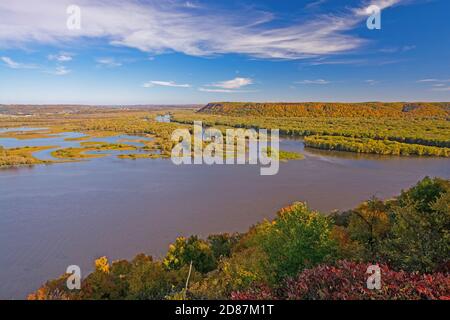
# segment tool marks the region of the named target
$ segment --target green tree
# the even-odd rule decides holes
[[[380,246],[382,242],[387,236],[390,229],[390,225],[388,207],[385,203],[380,200],[374,198],[363,203],[353,210],[349,220],[348,231],[351,239],[358,241],[363,246],[364,250],[363,256],[370,261],[376,261],[380,259]]]
[[[330,219],[317,212],[312,211],[303,203],[296,203],[279,211],[277,217],[272,223],[268,222],[262,230],[259,244],[267,256],[267,271],[274,277],[275,282],[287,277],[292,277],[302,270],[332,258],[335,254],[337,249],[335,241],[331,237],[331,231],[332,225]]]
[[[425,178],[414,187],[400,196],[398,205],[393,209],[393,226],[389,237],[384,244],[384,253],[390,264],[394,267],[410,271],[431,272],[442,268],[449,263],[450,251],[450,193],[449,182],[441,179],[435,179]]]
[[[416,209],[422,212],[433,212],[432,206],[436,200],[440,197],[442,193],[450,191],[450,181],[446,179],[425,177],[413,187],[406,191],[402,191],[402,192],[398,199],[401,206],[409,204],[414,201]]]
[[[202,273],[206,273],[212,270],[216,267],[216,260],[210,245],[205,241],[196,236],[192,236],[188,238],[180,237],[176,239],[175,243],[171,244],[167,254],[163,262],[167,269],[172,270],[177,270],[184,266],[188,265],[192,262],[195,269],[196,270]]]
[[[208,236],[207,240],[213,252],[214,257],[217,261],[224,257],[229,257],[231,254],[233,248],[236,244],[239,238],[239,234],[233,234],[231,235],[227,233],[221,234],[216,234]]]

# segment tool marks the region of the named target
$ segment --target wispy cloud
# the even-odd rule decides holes
[[[317,79],[315,80],[307,80],[297,81],[296,84],[308,84],[319,85],[323,85],[331,83],[332,82],[327,80],[321,79]]]
[[[47,72],[47,73],[58,76],[63,76],[68,74],[72,71],[63,66],[58,66],[53,70]]]
[[[259,58],[282,59],[297,59],[345,52],[358,48],[367,41],[355,35],[349,35],[348,31],[358,27],[367,16],[364,9],[368,2],[361,0],[359,6],[328,13],[311,15],[308,20],[281,27],[274,27],[275,14],[250,9],[244,10],[237,14],[233,11],[214,11],[204,7],[200,10],[188,10],[196,3],[192,2],[178,2],[183,5],[174,6],[173,1],[155,4],[151,2],[132,0],[127,2],[116,0],[78,0],[77,4],[82,8],[82,29],[74,31],[64,28],[66,16],[61,14],[73,0],[61,0],[56,3],[52,0],[31,1],[1,0],[0,5],[0,43],[7,45],[26,43],[38,43],[55,44],[88,38],[101,38],[113,45],[118,45],[130,47],[154,54],[173,51],[195,56],[208,56],[220,54],[237,53]],[[400,0],[380,0],[372,2],[384,9],[400,2]]]
[[[201,7],[200,5],[191,1],[186,1],[184,4],[185,7],[188,8],[193,9],[197,9]]]
[[[400,0],[377,0],[373,1],[365,1],[365,5],[363,5],[358,8],[353,9],[354,14],[358,16],[366,17],[368,15],[367,8],[371,5],[375,5],[381,9],[379,10],[383,10],[389,7],[397,5],[402,2],[406,2],[408,1]]]
[[[415,49],[417,47],[414,45],[404,45],[406,46],[397,47],[393,47],[383,48],[379,50],[379,52],[386,53],[392,53],[405,52],[410,51]]]
[[[363,82],[367,83],[369,85],[375,85],[379,83],[380,83],[380,81],[372,79],[368,79]]]
[[[328,1],[326,0],[316,0],[314,1],[313,1],[305,5],[305,9],[314,9],[319,7],[326,2]]]
[[[238,89],[245,86],[252,84],[253,84],[253,80],[251,78],[247,78],[237,77],[231,80],[223,81],[215,83],[208,85],[208,86],[226,89]]]
[[[418,83],[425,83],[429,82],[442,83],[450,82],[450,79],[441,79],[431,78],[427,78],[425,79],[417,80]]]
[[[218,89],[206,88],[200,87],[198,90],[202,92],[219,93],[232,93],[239,92],[236,90],[222,89]]]
[[[259,91],[257,90],[241,90],[225,89],[221,89],[207,88],[201,87],[197,89],[202,92],[217,93],[254,93]]]
[[[230,80],[222,81],[206,85],[204,87],[200,87],[198,90],[203,92],[220,93],[238,93],[249,92],[251,91],[239,90],[239,89],[246,86],[253,84],[253,79],[249,78],[237,77]]]
[[[443,92],[450,91],[450,79],[445,79],[429,78],[425,78],[427,79],[421,79],[416,81],[419,83],[424,83],[430,85],[432,85],[428,88],[432,91]]]
[[[143,84],[143,87],[147,88],[157,86],[173,87],[184,88],[188,88],[192,86],[189,84],[179,84],[173,81],[160,81],[152,80],[154,81],[150,81]]]
[[[4,57],[0,57],[0,60],[8,67],[14,69],[29,69],[36,68],[37,66],[29,64],[22,63],[15,61],[9,57],[2,56]]]
[[[63,62],[68,62],[72,60],[73,59],[72,54],[68,53],[60,53],[58,54],[54,54],[48,55],[48,59],[52,61]]]
[[[305,64],[313,66],[328,65],[358,65],[367,64],[369,60],[365,59],[337,59],[331,60],[324,58],[321,58],[310,61],[309,61]]]
[[[99,64],[97,65],[108,67],[117,67],[122,66],[122,63],[115,60],[116,59],[109,57],[105,57],[107,58],[100,58],[95,61]]]

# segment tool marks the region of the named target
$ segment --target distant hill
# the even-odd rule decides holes
[[[350,103],[326,103],[316,102],[294,103],[260,103],[238,102],[216,102],[208,104],[199,110],[199,113],[223,115],[238,116],[288,117],[406,117],[416,117],[420,118],[425,117],[446,118],[450,118],[450,102],[431,103],[427,102],[394,102],[390,103],[380,102]]]
[[[71,104],[45,105],[19,104],[10,104],[6,105],[0,104],[0,115],[15,115],[19,116],[28,115],[38,115],[61,114],[82,114],[110,112],[125,111],[139,111],[175,109],[196,109],[202,107],[199,105],[194,105],[190,104],[182,105],[75,105]]]

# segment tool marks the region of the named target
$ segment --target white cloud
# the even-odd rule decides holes
[[[313,1],[305,5],[305,9],[311,9],[315,8],[314,9],[325,3],[328,0],[315,0],[317,1]]]
[[[331,83],[330,81],[322,79],[317,79],[315,80],[304,80],[296,82],[298,84],[312,84],[323,85]]]
[[[405,52],[410,51],[415,49],[417,47],[414,45],[404,45],[406,46],[398,47],[389,47],[380,49],[379,52],[386,53],[390,53]]]
[[[450,79],[438,79],[432,78],[428,78],[426,79],[422,79],[417,81],[417,82],[422,83],[430,82],[441,83],[450,82]]]
[[[324,65],[357,65],[366,64],[368,61],[365,59],[347,59],[333,60],[329,60],[325,58],[319,58],[312,61],[307,62],[307,65],[317,66]]]
[[[108,67],[117,67],[122,66],[122,63],[117,61],[113,58],[108,57],[106,58],[100,58],[95,61],[100,65]]]
[[[205,88],[201,87],[197,90],[204,92],[217,93],[232,93],[236,92],[236,90],[222,89],[217,89]]]
[[[250,93],[259,92],[255,90],[239,90],[227,89],[223,89],[207,88],[201,87],[197,89],[202,92],[217,93]]]
[[[450,79],[444,79],[430,78],[426,78],[428,79],[423,79],[416,81],[419,83],[425,83],[429,85],[431,85],[430,90],[433,91],[443,92],[450,91],[450,87],[448,84],[450,83]]]
[[[49,71],[48,73],[59,76],[63,76],[68,74],[72,71],[63,66],[57,66],[54,71]]]
[[[71,54],[67,53],[58,53],[60,54],[50,55],[49,54],[48,59],[53,61],[54,60],[60,62],[67,62],[72,60],[73,59]]]
[[[175,87],[184,88],[188,88],[192,86],[188,84],[177,84],[176,82],[172,81],[160,81],[152,80],[154,81],[150,81],[143,84],[143,87],[147,88],[157,86]]]
[[[353,10],[356,15],[365,17],[369,15],[367,11],[368,7],[372,5],[378,6],[377,7],[381,10],[383,10],[389,7],[394,6],[402,2],[406,2],[403,0],[376,0],[372,1],[369,1],[371,2],[366,1],[366,5],[360,7]]]
[[[1,0],[0,5],[0,43],[4,46],[20,45],[24,43],[40,43],[51,44],[68,43],[85,38],[99,38],[107,40],[110,44],[130,47],[154,54],[173,51],[195,56],[209,56],[218,54],[237,53],[259,58],[284,59],[296,59],[343,52],[359,48],[366,41],[356,36],[347,34],[347,32],[363,23],[366,15],[361,13],[363,6],[352,9],[344,8],[337,13],[329,13],[325,15],[311,15],[310,19],[281,27],[274,27],[274,14],[248,9],[240,11],[214,11],[203,8],[199,10],[191,10],[182,5],[174,6],[172,1],[158,3],[133,0],[128,1],[78,0],[77,5],[81,7],[82,21],[81,30],[70,30],[65,27],[67,15],[62,14],[73,0],[42,0],[38,2],[30,0]],[[400,2],[399,0],[373,1],[383,9]]]
[[[200,6],[199,5],[195,3],[190,1],[186,1],[184,4],[184,5],[186,8],[195,9],[200,8]]]
[[[439,81],[439,80],[431,78],[429,78],[425,79],[418,80],[416,81],[420,83],[423,82],[435,82]]]
[[[21,64],[12,60],[11,58],[7,57],[1,57],[1,59],[8,67],[13,68],[19,68]]]
[[[238,89],[245,86],[252,84],[253,84],[253,80],[251,78],[247,78],[237,77],[231,80],[223,81],[215,83],[208,85],[208,86],[221,88],[226,89]]]
[[[370,85],[374,85],[379,83],[379,81],[377,80],[369,79],[364,81],[366,82],[366,83]]]
[[[230,80],[222,81],[206,85],[197,90],[204,92],[219,93],[238,93],[249,92],[251,91],[237,90],[238,89],[253,84],[253,79],[249,78],[237,77]]]
[[[27,69],[36,68],[36,66],[28,64],[20,63],[15,61],[9,57],[2,56],[4,57],[0,57],[0,60],[4,62],[4,64],[10,68],[15,69]]]

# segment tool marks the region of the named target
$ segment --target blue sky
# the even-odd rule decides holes
[[[57,0],[2,0],[0,4],[0,103],[157,104],[185,104],[218,101],[450,101],[450,0],[399,0],[355,1],[327,0],[303,1],[273,0],[181,1]],[[381,8],[381,30],[369,30],[366,25],[367,15],[365,8],[373,3]],[[73,30],[67,28],[67,7],[75,3],[81,10],[81,29]]]

